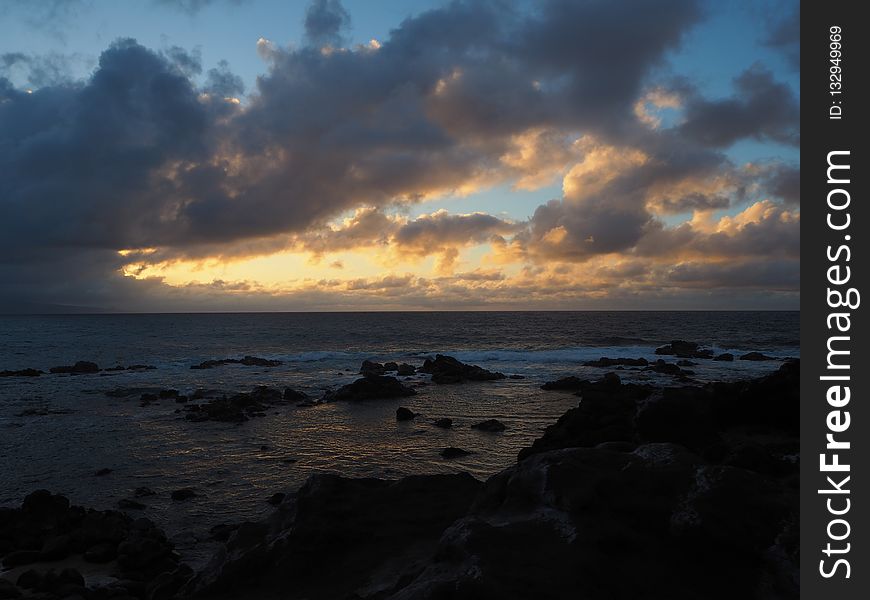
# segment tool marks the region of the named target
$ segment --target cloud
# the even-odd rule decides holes
[[[416,258],[435,255],[437,284],[420,282],[415,290],[431,301],[434,286],[450,279],[451,293],[461,299],[485,283],[501,295],[503,279],[459,279],[464,249],[489,244],[495,249],[491,261],[519,260],[534,268],[549,260],[579,264],[615,254],[643,255],[646,241],[660,236],[674,248],[681,235],[700,240],[698,232],[664,227],[663,215],[724,209],[756,200],[755,186],[786,200],[788,171],[756,175],[730,163],[720,149],[743,137],[797,144],[797,100],[759,66],[736,79],[734,98],[709,100],[690,84],[676,91],[655,81],[658,67],[702,16],[696,0],[609,3],[548,0],[525,12],[499,0],[457,1],[404,20],[384,41],[350,48],[341,45],[350,19],[338,1],[314,1],[305,16],[307,44],[286,49],[262,39],[257,48],[267,60],[267,71],[247,93],[226,62],[204,73],[198,54],[173,47],[160,52],[120,39],[105,50],[87,81],[64,80],[60,65],[31,95],[0,78],[0,172],[0,206],[8,217],[0,226],[0,251],[17,259],[3,264],[2,291],[23,299],[123,306],[141,297],[179,298],[228,290],[228,280],[212,289],[194,286],[177,294],[159,280],[122,277],[125,267],[208,257],[227,260],[293,250],[320,257],[345,250],[366,248]],[[528,223],[515,223],[489,214],[437,212],[407,219],[408,206],[449,195],[466,195],[500,183],[531,191],[563,177],[563,197],[539,206]],[[655,109],[680,111],[685,121],[669,128],[655,118]],[[165,2],[195,12],[208,1]],[[57,256],[64,256],[63,282],[54,281]]]
[[[340,46],[343,41],[343,33],[350,27],[350,16],[339,0],[313,0],[306,11],[304,23],[306,37],[310,43],[316,46]]]
[[[800,1],[791,0],[786,3],[791,10],[781,11],[779,18],[770,20],[768,27],[768,37],[763,41],[766,45],[781,50],[789,63],[795,70],[800,70]]]
[[[759,140],[769,140],[795,146],[799,145],[800,110],[798,102],[790,87],[775,80],[771,71],[757,65],[745,71],[734,80],[736,95],[730,98],[719,100],[708,100],[698,96],[689,99],[686,105],[686,120],[680,127],[682,133],[691,139],[715,147],[726,147],[738,140],[748,138]]]

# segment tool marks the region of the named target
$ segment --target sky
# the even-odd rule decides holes
[[[797,0],[546,0],[542,1],[330,0],[0,0],[0,312],[315,310],[799,309],[799,16]]]

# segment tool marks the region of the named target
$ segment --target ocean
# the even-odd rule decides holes
[[[779,359],[799,356],[799,312],[439,312],[431,313],[295,313],[0,316],[0,370],[41,369],[87,360],[103,366],[147,364],[154,370],[0,378],[0,506],[16,506],[32,490],[44,488],[67,495],[77,504],[109,509],[144,485],[158,494],[140,500],[148,506],[140,512],[164,527],[186,560],[196,566],[215,549],[208,532],[214,524],[259,519],[272,508],[265,500],[274,493],[293,491],[312,473],[328,471],[356,477],[398,478],[410,474],[466,471],[483,480],[514,462],[518,451],[527,446],[579,399],[571,394],[539,390],[542,382],[568,375],[597,379],[607,370],[582,366],[581,362],[605,356],[655,359],[654,348],[675,339],[696,341],[718,353],[759,351]],[[206,389],[231,394],[262,385],[300,390],[314,397],[357,379],[361,360],[408,362],[416,366],[437,352],[523,379],[438,386],[419,373],[405,383],[419,386],[417,396],[395,400],[323,404],[312,407],[281,406],[245,423],[188,422],[171,398],[142,408],[137,397],[119,398],[105,395],[118,388],[195,390]],[[693,369],[697,382],[741,379],[773,371],[780,361],[701,361]],[[205,370],[189,369],[202,361],[249,355],[282,361],[279,367],[227,365]],[[673,384],[671,377],[628,368],[619,372],[623,380]],[[503,421],[508,429],[496,435],[471,429],[470,425],[491,417]],[[458,460],[442,460],[438,451],[447,446],[461,447],[472,453]],[[172,502],[169,492],[184,487],[194,488],[200,496],[185,502]],[[413,421],[397,423],[394,412],[402,405],[419,414]],[[453,429],[440,429],[431,423],[441,417],[453,418]]]

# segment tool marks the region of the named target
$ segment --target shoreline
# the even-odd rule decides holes
[[[275,512],[262,521],[226,529],[226,544],[196,576],[182,567],[162,572],[161,596],[145,585],[142,597],[332,598],[355,593],[364,599],[526,597],[510,591],[529,584],[498,548],[505,546],[535,565],[530,576],[555,581],[557,589],[586,589],[589,597],[633,597],[615,577],[611,596],[598,574],[591,589],[588,578],[612,559],[636,569],[650,569],[640,549],[658,543],[670,558],[649,559],[665,574],[681,561],[693,560],[697,569],[738,570],[741,576],[731,583],[709,572],[706,577],[737,597],[751,590],[758,597],[793,597],[796,569],[788,539],[795,537],[793,518],[796,498],[797,443],[790,414],[797,415],[797,360],[766,376],[746,381],[671,388],[620,382],[615,371],[596,381],[576,384],[581,401],[520,455],[520,461],[482,483],[466,475],[418,475],[395,480],[353,479],[332,475],[312,475],[298,491],[278,500]],[[765,534],[754,533],[733,520],[736,501],[761,516],[750,524]],[[701,576],[666,591],[673,597],[700,592]],[[589,568],[584,578],[574,580],[561,552]],[[323,562],[348,574],[338,583],[325,574]],[[716,523],[724,519],[739,529],[732,532]],[[728,597],[707,588],[705,597]],[[631,514],[635,511],[648,516],[640,523]],[[538,544],[547,561],[530,550]],[[88,591],[84,598],[100,597],[99,591]],[[635,497],[641,489],[647,501]],[[773,532],[770,515],[777,516]]]

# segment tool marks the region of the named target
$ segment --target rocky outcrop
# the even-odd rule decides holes
[[[679,358],[713,358],[714,355],[712,350],[700,348],[698,343],[681,340],[674,340],[671,343],[656,349],[655,353],[659,355],[673,355]]]
[[[323,397],[323,401],[359,401],[405,397],[415,395],[417,390],[404,385],[394,377],[378,375],[368,375],[327,394]]]
[[[461,383],[471,381],[487,381],[503,379],[507,377],[502,373],[489,371],[478,366],[465,364],[452,357],[439,354],[433,359],[426,359],[419,371],[432,375],[432,382],[440,384],[446,384]]]
[[[255,417],[265,416],[265,412],[268,408],[294,401],[296,393],[291,390],[289,395],[286,390],[282,391],[264,386],[258,386],[250,392],[236,394],[228,398],[226,397],[216,398],[200,404],[189,404],[184,407],[186,419],[193,422],[213,421],[228,422],[243,422]]]
[[[586,366],[605,368],[610,368],[618,366],[643,367],[647,366],[650,363],[644,358],[616,358],[602,357],[597,360],[587,361],[583,363]]]
[[[177,555],[161,530],[146,518],[134,519],[118,511],[99,511],[72,506],[66,497],[39,490],[25,497],[20,509],[0,509],[0,555],[6,568],[26,566],[31,567],[17,578],[17,587],[19,594],[24,590],[39,597],[50,598],[80,597],[84,598],[109,597],[107,590],[88,588],[82,575],[75,569],[65,568],[57,572],[43,567],[41,563],[73,558],[96,564],[109,563],[119,580],[136,580],[136,585],[128,589],[116,583],[114,595],[139,598],[171,598],[176,590],[192,576],[192,572],[180,564]],[[7,584],[5,597],[15,597],[12,586]]]
[[[193,365],[189,368],[197,370],[208,369],[229,364],[239,364],[245,366],[249,366],[272,367],[279,366],[283,363],[277,360],[273,360],[252,356],[246,356],[241,359],[228,359],[210,360],[204,361],[197,365]]]
[[[299,491],[285,499],[272,516],[263,522],[243,524],[230,534],[226,545],[184,592],[202,598],[286,598],[291,599],[382,598],[407,584],[405,572],[419,569],[431,558],[442,534],[449,525],[467,513],[482,484],[467,474],[408,477],[398,481],[371,479],[349,479],[333,475],[313,475]]]
[[[37,377],[45,373],[41,370],[30,368],[19,370],[6,370],[0,371],[0,377]]]
[[[474,429],[487,432],[503,432],[506,428],[505,424],[500,421],[496,419],[489,419],[484,421],[471,425],[471,428]]]
[[[399,407],[396,411],[396,421],[408,421],[412,420],[416,417],[416,413],[405,407]]]
[[[62,366],[52,367],[49,371],[53,374],[91,374],[99,372],[100,370],[99,366],[95,363],[87,361],[79,361],[71,366]]]
[[[717,361],[721,361],[730,362],[734,360],[734,355],[730,353],[723,353],[718,355],[712,360]]]
[[[546,390],[551,390],[574,391],[579,390],[583,384],[588,383],[588,380],[582,380],[575,376],[568,376],[554,381],[546,382],[541,386],[541,389]]]
[[[739,357],[740,360],[753,361],[765,361],[776,360],[776,358],[764,354],[760,352],[749,352]]]

